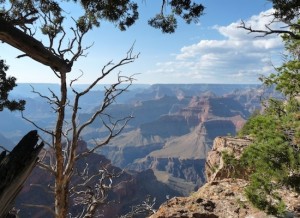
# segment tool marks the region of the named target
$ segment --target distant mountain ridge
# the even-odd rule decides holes
[[[151,96],[152,99],[154,94],[158,97],[162,95],[168,95],[172,96],[175,93],[179,94],[182,90],[186,94],[192,96],[200,92],[211,91],[217,95],[221,95],[225,93],[233,92],[235,90],[244,90],[250,88],[257,88],[261,86],[258,84],[155,84],[151,85],[147,84],[132,84],[129,90],[139,90],[140,94],[138,94],[134,97],[138,98],[141,96]],[[55,94],[59,92],[60,88],[59,84],[51,83],[18,83],[17,85],[11,93],[12,96],[29,97],[37,97],[37,95],[32,92],[33,89],[42,93],[47,93],[50,88]],[[74,84],[73,86],[76,90],[81,91],[90,85],[88,84]],[[96,85],[93,91],[103,91],[105,86],[106,88],[111,84],[100,84]]]

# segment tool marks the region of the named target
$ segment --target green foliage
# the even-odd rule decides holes
[[[222,154],[222,159],[224,162],[226,166],[237,166],[239,161],[238,160],[234,158],[233,154],[230,153],[226,151],[223,151]]]
[[[259,177],[252,177],[251,183],[252,184],[247,187],[245,191],[246,195],[251,202],[255,206],[261,210],[263,210],[270,214],[272,214],[279,215],[284,213],[286,209],[286,207],[284,203],[277,193],[272,193],[272,197],[270,201],[270,195],[268,195],[264,190],[268,188],[267,187],[271,188],[268,186],[269,185],[264,183],[264,180]],[[266,185],[266,187],[264,186],[261,185]]]
[[[246,176],[245,170],[247,170],[243,161],[236,159],[234,155],[233,154],[228,152],[229,151],[223,151],[222,154],[222,158],[224,162],[226,169],[227,167],[228,172],[228,176],[230,176],[232,178],[241,178],[241,175]]]
[[[300,185],[300,104],[299,100],[300,90],[300,40],[296,39],[299,35],[299,27],[291,25],[291,30],[294,35],[283,35],[286,51],[289,53],[285,56],[286,60],[281,67],[277,68],[277,72],[272,74],[268,77],[261,78],[265,85],[269,86],[273,86],[284,95],[286,100],[270,99],[264,104],[265,108],[263,113],[257,113],[251,117],[239,133],[240,136],[248,135],[255,141],[245,150],[239,162],[243,163],[243,167],[251,172],[250,177],[250,182],[245,191],[248,198],[255,206],[272,214],[281,214],[285,212],[285,204],[276,191],[276,189],[284,187],[300,192],[299,183]],[[274,7],[278,9],[275,15],[287,19],[292,19],[299,14],[299,3],[296,1],[272,1],[276,3]],[[296,4],[293,11],[288,8]],[[300,20],[295,23],[300,25]]]
[[[159,29],[160,27],[163,31],[164,32],[169,33],[173,33],[177,27],[177,21],[174,16],[175,15],[170,15],[166,16],[162,14],[157,14],[156,16],[148,21],[149,25],[153,27]]]
[[[198,21],[198,17],[202,15],[204,10],[204,6],[203,5],[194,3],[190,0],[172,0],[168,2],[171,7],[172,13],[167,15],[164,15],[163,10],[153,18],[151,18],[148,22],[149,25],[155,28],[160,29],[161,29],[163,33],[174,33],[177,27],[177,19],[174,17],[177,16],[182,17],[184,21],[189,24],[193,21],[197,22]],[[166,1],[164,1],[162,9],[165,5]]]
[[[261,79],[267,86],[276,85],[276,90],[280,91],[281,92],[286,96],[290,98],[292,98],[300,94],[300,73],[299,75],[300,69],[300,64],[299,60],[290,60],[284,63],[281,67],[277,68],[277,73],[273,74],[272,74],[268,77],[262,77]],[[300,44],[296,46],[298,46],[298,48],[300,48]]]
[[[286,21],[292,21],[295,17],[299,16],[299,12],[300,8],[299,0],[268,0],[271,1],[273,4],[273,8],[276,10],[275,15],[276,17]]]
[[[100,26],[100,20],[106,20],[110,22],[115,23],[118,28],[123,31],[135,23],[139,16],[138,9],[138,5],[135,3],[128,0],[114,1],[109,1],[89,0],[81,0],[80,2],[83,7],[85,11],[84,17],[88,19],[91,25]]]
[[[250,135],[254,140],[253,144],[246,148],[241,158],[241,162],[244,163],[245,168],[249,169],[252,173],[250,177],[250,183],[246,190],[246,194],[250,201],[257,207],[273,214],[284,213],[284,204],[276,192],[276,188],[285,187],[296,188],[299,184],[297,179],[300,175],[299,134],[300,123],[299,114],[299,102],[295,100],[283,103],[278,100],[271,99],[269,106],[262,114],[257,114],[249,119],[249,120],[241,131],[239,135]]]
[[[4,60],[0,60],[0,111],[1,111],[5,108],[7,108],[12,111],[17,110],[24,110],[25,102],[24,100],[17,101],[13,100],[9,100],[8,97],[9,92],[16,86],[16,82],[15,84],[16,79],[13,77],[6,77],[6,71],[8,70],[8,66],[5,64]]]
[[[55,0],[13,0],[0,0],[0,18],[3,18],[11,23],[31,32],[29,25],[32,25],[40,18],[45,21],[51,18],[51,21],[44,22],[41,26],[41,32],[51,38],[55,37],[58,33],[65,32],[62,24],[65,18],[63,14],[65,11],[61,6],[62,1],[66,4],[79,3],[83,10],[81,10],[82,14],[78,16],[78,18],[73,17],[81,32],[86,32],[94,27],[99,27],[101,21],[107,21],[113,23],[122,31],[124,31],[135,23],[139,19],[138,5],[135,1],[127,0],[112,1],[102,0],[72,0],[74,1],[65,0],[59,1]],[[203,14],[204,6],[189,0],[171,0],[169,1],[161,0],[162,4],[160,12],[155,16],[149,19],[148,24],[153,27],[159,29],[164,33],[173,33],[177,27],[177,17],[181,18],[188,24],[193,21],[197,22],[199,17]],[[167,7],[172,11],[168,14],[164,13]]]
[[[292,98],[300,94],[300,82],[299,84],[300,78],[300,40],[296,40],[296,39],[285,33],[282,37],[285,44],[285,49],[289,53],[285,55],[285,61],[282,66],[281,66],[276,69],[277,73],[273,73],[268,77],[262,77],[261,80],[268,86],[275,85],[277,90],[283,93],[286,97]],[[300,21],[299,19],[294,25],[292,25],[290,29],[295,37],[300,37],[299,29]]]

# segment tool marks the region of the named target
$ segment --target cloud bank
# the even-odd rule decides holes
[[[274,71],[274,65],[277,66],[281,61],[280,57],[283,50],[283,44],[281,38],[277,35],[271,35],[264,37],[258,37],[253,33],[249,34],[245,29],[237,28],[242,21],[238,21],[226,26],[216,26],[212,27],[218,32],[222,39],[214,40],[202,40],[195,44],[189,45],[182,47],[179,53],[173,56],[174,58],[168,62],[157,63],[157,70],[148,73],[155,75],[159,73],[162,78],[171,80],[177,83],[257,83],[259,75],[267,75]],[[251,17],[244,22],[248,25],[251,25],[252,29],[265,29],[265,24],[270,23],[273,17],[269,16],[274,11],[271,9]],[[281,27],[277,24],[272,24],[274,29]]]

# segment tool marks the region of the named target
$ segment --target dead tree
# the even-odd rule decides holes
[[[100,76],[84,90],[80,92],[76,91],[72,85],[77,79],[71,81],[70,86],[71,90],[75,95],[73,104],[67,97],[67,89],[63,89],[62,94],[65,98],[59,98],[54,92],[50,90],[52,96],[49,97],[33,90],[37,94],[51,105],[58,114],[57,124],[54,130],[48,130],[39,126],[34,122],[22,115],[22,117],[33,125],[46,135],[49,135],[52,140],[46,143],[49,148],[48,154],[43,157],[49,157],[48,162],[42,157],[39,163],[40,167],[48,171],[51,175],[55,177],[54,189],[52,190],[55,194],[55,209],[47,205],[40,205],[38,206],[52,212],[57,217],[65,218],[69,212],[69,208],[73,205],[70,205],[69,198],[72,178],[74,174],[75,166],[78,160],[91,154],[101,147],[107,144],[114,138],[119,135],[133,117],[132,115],[120,118],[116,118],[106,113],[107,108],[114,104],[118,96],[127,91],[131,85],[134,79],[130,76],[124,76],[118,75],[118,81],[110,86],[106,87],[102,102],[87,121],[79,123],[79,102],[81,98],[92,90],[99,82],[113,71],[125,65],[133,62],[139,56],[132,54],[133,47],[127,53],[126,57],[116,63],[110,62],[102,68]],[[81,152],[78,151],[81,132],[91,124],[99,121],[106,130],[108,134],[93,147]],[[102,204],[105,197],[97,198],[92,201],[86,200],[90,203],[82,203],[86,208],[83,217],[87,217],[95,212],[98,206]],[[65,111],[71,109],[72,112],[70,121],[65,116]],[[106,178],[108,174],[102,170],[100,174]],[[97,189],[103,197],[103,187]],[[66,87],[66,81],[64,80],[64,87]],[[100,187],[104,183],[100,182]],[[87,194],[85,197],[89,198]],[[51,151],[54,151],[51,155]],[[60,210],[57,209],[59,206]]]
[[[39,139],[36,129],[26,134],[10,153],[6,154],[7,151],[3,151],[0,156],[0,217],[4,217],[8,216],[9,212],[12,207],[13,202],[15,198],[21,189],[25,181],[30,174],[36,164],[38,159],[38,155],[44,145],[43,143],[37,144]]]
[[[52,93],[52,97],[40,96],[51,103],[56,113],[56,123],[53,130],[47,130],[32,123],[35,127],[51,136],[51,142],[46,143],[54,152],[54,157],[51,164],[40,164],[55,177],[54,192],[54,213],[56,218],[64,218],[68,215],[69,201],[69,190],[75,164],[78,159],[91,153],[107,143],[124,129],[131,116],[120,119],[114,120],[112,116],[105,114],[105,109],[109,107],[121,93],[127,90],[133,79],[131,76],[118,76],[118,81],[106,89],[104,99],[101,105],[88,121],[82,124],[78,123],[79,99],[93,89],[97,83],[122,66],[132,62],[139,56],[132,54],[131,48],[126,57],[116,64],[110,62],[103,67],[100,75],[86,90],[79,92],[70,86],[75,95],[74,102],[71,106],[68,99],[67,76],[72,70],[73,64],[81,57],[86,55],[86,51],[90,46],[84,46],[83,40],[87,33],[91,32],[94,27],[98,27],[102,21],[111,22],[122,30],[126,30],[139,18],[138,5],[135,1],[108,1],[104,0],[94,1],[67,1],[63,4],[57,0],[36,1],[30,0],[25,3],[23,1],[0,1],[0,40],[24,53],[17,58],[28,57],[50,68],[60,81],[60,94]],[[180,17],[187,23],[196,22],[203,12],[204,6],[193,1],[166,1],[162,0],[162,8],[168,7],[172,9],[170,14],[164,14],[164,10],[148,22],[152,27],[160,29],[165,33],[173,33],[177,26],[176,17]],[[108,121],[103,120],[103,125],[108,131],[108,136],[87,152],[79,155],[76,151],[80,135],[85,128],[99,117],[105,117]],[[68,13],[68,5],[74,4],[80,8],[82,13],[78,16]],[[71,118],[67,124],[66,111],[70,105],[73,110]],[[64,21],[67,15],[75,22],[70,28]],[[130,84],[124,88],[120,88],[121,83]],[[35,33],[41,33],[44,39],[40,41],[40,35]],[[70,85],[77,80],[75,78]]]

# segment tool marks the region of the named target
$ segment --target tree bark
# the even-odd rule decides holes
[[[69,180],[67,176],[64,171],[64,159],[63,148],[62,141],[63,125],[65,118],[65,108],[67,100],[67,93],[66,76],[66,72],[60,72],[61,86],[61,99],[59,103],[58,114],[55,131],[55,150],[56,158],[55,193],[55,210],[56,218],[63,218],[67,217],[68,207],[68,200]]]
[[[60,57],[56,55],[44,46],[41,42],[37,40],[33,37],[28,35],[8,22],[2,18],[0,18],[0,40],[10,45],[23,52],[28,56],[37,61],[45,65],[50,67],[54,70],[60,72],[71,72],[72,64]]]

